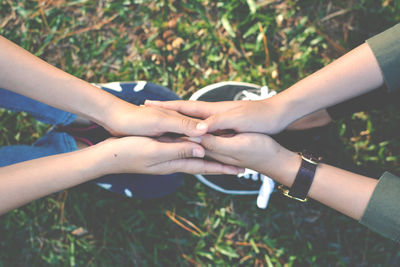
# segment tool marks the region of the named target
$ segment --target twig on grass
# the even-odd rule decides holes
[[[259,21],[258,24],[260,32],[262,35],[264,45],[265,55],[265,61],[266,67],[269,65],[270,61],[269,51],[268,47],[268,43],[267,38],[264,32],[264,30],[261,23]]]
[[[198,227],[188,220],[180,216],[175,214],[175,212],[167,211],[165,213],[173,222],[177,224],[184,229],[188,231],[197,236],[200,236],[204,234],[205,233],[198,228]],[[188,226],[184,225],[185,222]],[[184,223],[180,222],[183,221]],[[179,221],[180,220],[182,221]]]

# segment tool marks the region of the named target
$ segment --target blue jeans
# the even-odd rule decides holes
[[[131,197],[140,198],[158,198],[172,193],[183,183],[183,174],[179,173],[167,175],[122,174],[107,175],[93,181],[98,185],[108,190]],[[77,150],[76,140],[68,133],[51,130],[43,137],[31,146],[25,145],[17,145],[0,147],[0,167],[38,158]],[[7,90],[0,88],[0,107],[15,111],[24,111],[30,113],[37,119],[43,122],[54,125],[68,125],[76,119],[76,115],[55,108]],[[119,83],[100,84],[96,86],[124,100],[137,105],[143,104],[146,99],[153,100],[176,100],[180,99],[177,95],[170,90],[161,86],[147,82],[123,82]]]

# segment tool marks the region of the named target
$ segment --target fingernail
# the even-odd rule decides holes
[[[148,100],[144,100],[146,101],[143,103],[147,104],[151,104],[157,101]]]
[[[201,137],[189,137],[188,140],[192,142],[199,143],[200,145],[201,141]]]
[[[200,158],[204,157],[204,150],[198,149],[200,148],[197,148],[193,149],[193,155],[194,157],[198,157]]]
[[[202,131],[207,129],[208,125],[206,123],[202,122],[201,122],[197,124],[196,129]]]

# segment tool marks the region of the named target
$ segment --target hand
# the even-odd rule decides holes
[[[115,136],[137,135],[142,136],[159,136],[165,133],[170,132],[187,135],[188,136],[199,136],[205,134],[207,131],[207,125],[201,122],[201,120],[188,117],[172,110],[169,110],[158,107],[149,107],[141,106],[139,107],[121,100],[114,104],[107,113],[105,120],[98,123],[104,127]]]
[[[264,134],[250,133],[242,133],[230,137],[216,136],[208,134],[201,137],[201,144],[206,150],[206,156],[223,163],[236,166],[250,168],[266,175],[274,179],[279,178],[283,172],[295,175],[297,172],[300,165],[300,157],[295,153],[288,150],[283,147],[270,137]]]
[[[101,165],[104,169],[104,174],[119,173],[165,174],[177,172],[182,172],[194,174],[203,173],[237,174],[244,170],[233,166],[229,166],[216,162],[206,161],[202,159],[205,154],[204,148],[200,145],[195,143],[186,141],[171,143],[161,142],[152,138],[131,136],[133,137],[111,138],[92,147],[99,150],[101,157]]]
[[[286,128],[290,123],[285,116],[285,105],[278,100],[280,99],[275,96],[266,100],[256,101],[227,101],[214,103],[199,101],[167,101],[163,102],[157,101],[146,101],[144,105],[149,106],[165,108],[179,112],[188,116],[204,119],[204,121],[208,127],[208,132],[215,132],[219,130],[233,130],[237,132],[257,132],[269,134],[275,134]]]

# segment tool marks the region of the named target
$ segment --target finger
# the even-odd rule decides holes
[[[178,133],[180,134],[184,134],[188,136],[200,136],[206,133],[208,129],[207,124],[200,120],[191,118],[174,112],[176,114],[171,114],[171,116],[167,119],[162,122],[162,126],[163,130],[170,132]]]
[[[210,152],[213,152],[222,155],[226,156],[230,156],[234,155],[239,152],[237,148],[238,148],[238,142],[241,146],[240,141],[238,135],[233,136],[229,137],[214,136],[214,135],[207,134],[200,137],[201,139],[201,144],[204,148]]]
[[[170,101],[158,101],[146,100],[145,103],[146,106],[154,106],[161,107],[166,109],[173,110],[186,115],[188,116],[200,118],[206,118],[212,114],[211,109],[213,104],[211,103],[200,101],[186,101],[182,100]]]
[[[238,132],[239,118],[235,118],[234,114],[230,114],[229,112],[225,112],[214,115],[213,115],[204,120],[204,122],[207,126],[209,132],[229,131],[233,131]]]
[[[205,146],[205,147],[209,147],[209,148],[214,145],[210,143],[213,142],[218,143],[218,138],[213,138],[216,136],[210,135],[204,135],[206,136],[198,137],[182,137],[171,139],[170,137],[166,137],[162,136],[157,138],[158,141],[168,143],[191,142],[197,143],[198,144],[202,144],[203,141]],[[225,155],[218,153],[220,151],[214,152],[209,151],[211,150],[205,150],[205,156],[227,164],[235,165],[238,161],[234,156],[229,155]],[[218,148],[224,147],[224,143],[220,146],[216,147],[217,148],[213,147],[210,149],[218,150]],[[225,138],[235,136],[233,135],[230,135],[226,136],[221,136],[221,138]],[[207,137],[210,136],[209,138]],[[203,140],[204,137],[204,142]]]
[[[201,145],[191,142],[181,142],[179,143],[159,143],[159,150],[157,156],[160,162],[168,161],[173,160],[179,159],[194,158],[194,157],[203,158],[205,154],[205,150]]]
[[[197,137],[179,136],[174,137],[172,136],[167,135],[163,135],[161,136],[156,138],[157,141],[168,143],[186,142],[192,142],[196,143],[201,144],[201,137]]]
[[[152,166],[153,170],[164,174],[168,173],[179,172],[183,172],[193,174],[225,174],[236,175],[241,172],[243,172],[244,169],[233,166],[222,164],[217,162],[207,161],[199,159],[180,159],[176,160],[168,161]]]
[[[237,160],[233,157],[220,154],[215,152],[211,152],[207,150],[205,152],[205,156],[206,158],[214,160],[225,164],[232,165],[236,165],[238,164],[238,160]]]

